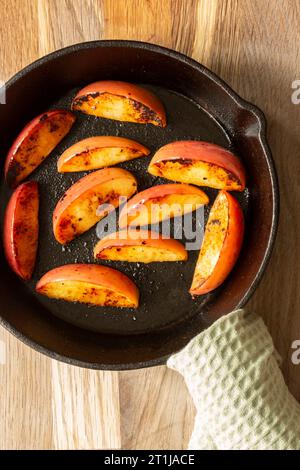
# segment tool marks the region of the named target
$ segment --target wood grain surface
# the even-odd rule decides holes
[[[269,140],[278,170],[281,190],[281,214],[279,231],[275,250],[267,272],[249,306],[263,316],[268,325],[277,348],[283,359],[283,371],[291,392],[300,400],[300,367],[291,363],[291,342],[300,338],[300,278],[297,273],[300,262],[300,245],[299,241],[300,221],[299,211],[300,201],[300,105],[291,104],[292,81],[300,78],[300,0],[290,0],[163,0],[2,0],[0,4],[1,27],[0,32],[0,79],[5,80],[28,63],[58,48],[86,40],[119,38],[143,40],[163,45],[185,53],[206,65],[227,81],[239,94],[258,105],[267,115]],[[193,426],[194,408],[181,377],[163,367],[121,373],[87,371],[55,362],[31,350],[1,329],[0,334],[1,350],[5,349],[6,360],[0,360],[0,449],[185,449]]]

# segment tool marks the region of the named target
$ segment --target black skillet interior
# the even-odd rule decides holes
[[[250,294],[256,277],[264,260],[274,224],[274,184],[270,170],[267,152],[260,140],[261,117],[255,108],[247,109],[233,99],[220,83],[200,66],[177,54],[160,48],[139,43],[105,41],[75,46],[46,57],[19,74],[7,87],[6,117],[0,108],[0,122],[7,146],[25,123],[40,112],[57,107],[70,108],[71,99],[81,86],[100,79],[116,79],[134,82],[150,88],[162,99],[167,111],[168,126],[164,129],[153,126],[119,122],[78,114],[76,123],[70,133],[30,178],[39,182],[41,195],[39,256],[33,280],[26,284],[17,279],[6,266],[1,273],[0,294],[4,324],[15,334],[35,347],[53,356],[75,364],[98,368],[131,368],[160,363],[171,353],[177,350],[215,318],[241,304]],[[187,139],[207,140],[227,147],[239,154],[247,169],[249,190],[235,195],[241,203],[246,217],[246,238],[239,262],[227,282],[215,292],[192,300],[188,292],[198,252],[190,251],[188,263],[154,263],[149,265],[112,262],[102,262],[124,272],[136,282],[141,292],[141,306],[136,310],[126,309],[100,308],[47,299],[35,293],[35,283],[46,271],[62,264],[94,262],[92,254],[97,238],[95,227],[64,248],[55,241],[52,231],[52,213],[56,203],[65,190],[86,173],[59,174],[56,170],[57,157],[69,146],[80,139],[96,135],[118,135],[135,139],[151,149],[151,155],[161,146],[174,140]],[[146,172],[151,156],[119,165],[137,176],[139,190],[168,181],[153,177]],[[1,187],[1,218],[10,193],[3,181]],[[255,233],[257,210],[261,219],[264,210],[265,220],[261,235]],[[212,203],[217,192],[205,187]],[[265,196],[260,193],[259,186],[264,187]],[[209,206],[204,213],[207,218]]]

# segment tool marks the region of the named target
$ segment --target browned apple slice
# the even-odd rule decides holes
[[[23,129],[15,140],[8,153],[5,164],[5,177],[7,182],[11,187],[15,187],[38,167],[42,162],[52,151],[65,136],[69,131],[75,121],[74,114],[66,110],[58,109],[49,111],[40,115],[35,118]]]
[[[35,182],[27,182],[19,186],[14,192],[6,208],[4,223],[4,249],[7,260],[11,268],[17,275],[25,280],[29,280],[32,276],[35,264],[38,244],[38,240],[39,224],[38,220],[39,200],[38,184]]]
[[[177,261],[187,261],[187,252],[180,242],[169,238],[164,237],[158,233],[145,230],[130,230],[113,233],[105,237],[96,244],[94,251],[94,256],[98,259],[106,259],[118,261],[122,261],[146,263],[154,262]]]
[[[132,122],[145,124],[150,123],[156,126],[166,127],[166,117],[164,107],[160,100],[150,91],[142,87],[130,83],[118,81],[100,81],[91,84],[80,90],[73,100],[72,109],[77,110],[100,117],[116,120]]]
[[[137,194],[125,205],[120,214],[119,221],[120,228],[136,226],[141,226],[154,224],[167,219],[189,213],[197,209],[201,206],[210,202],[207,196],[201,189],[185,184],[161,184],[163,185],[154,186]]]
[[[128,171],[118,168],[108,168],[93,172],[82,178],[70,187],[62,197],[56,206],[53,215],[53,229],[56,240],[62,244],[69,242],[81,234],[88,230],[111,211],[119,205],[121,197],[129,198],[136,192],[137,184],[135,177]],[[106,207],[103,211],[99,211],[99,206],[110,204],[109,208]]]
[[[57,166],[59,172],[74,172],[92,170],[115,165],[122,162],[149,155],[150,151],[140,143],[126,138],[111,136],[95,136],[79,141],[67,149],[59,158]]]
[[[37,292],[52,298],[60,299],[72,302],[77,302],[99,306],[134,308],[138,308],[139,296],[139,291],[133,281],[124,274],[114,269],[109,267],[90,264],[71,264],[55,268],[45,274],[38,282],[36,288]]]
[[[190,292],[193,295],[201,295],[209,292],[215,289],[222,284],[232,269],[238,258],[242,244],[244,232],[244,219],[242,210],[238,202],[232,195],[225,191],[220,191],[211,209],[208,221],[206,227],[203,241],[196,266],[193,280]]]
[[[153,157],[150,163],[148,170],[152,175],[161,176],[167,179],[175,181],[220,189],[242,191],[245,189],[245,183],[246,179],[244,169],[239,159],[231,152],[217,145],[211,143],[200,141],[177,141],[168,144],[160,148]]]

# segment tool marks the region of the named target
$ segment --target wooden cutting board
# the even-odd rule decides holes
[[[97,39],[136,39],[155,43],[176,49],[198,60],[221,76],[242,96],[258,105],[266,114],[269,126],[269,139],[279,174],[281,189],[281,219],[276,247],[268,270],[249,306],[263,316],[269,327],[277,348],[283,359],[283,372],[293,394],[300,400],[300,365],[293,365],[291,359],[293,341],[300,338],[300,277],[297,272],[300,264],[300,245],[298,241],[300,229],[299,207],[300,203],[300,107],[291,102],[292,81],[300,78],[300,0],[226,0],[2,0],[0,4],[1,25],[0,30],[0,79],[5,80],[30,62],[56,49],[78,42]],[[182,378],[164,367],[118,373],[89,371],[65,365],[49,359],[29,349],[0,328],[0,449],[185,449],[193,426],[195,410]]]

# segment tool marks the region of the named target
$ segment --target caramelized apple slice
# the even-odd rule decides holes
[[[85,113],[101,117],[115,120],[132,122],[145,124],[150,123],[156,126],[166,127],[166,117],[164,108],[162,103],[153,93],[146,89],[136,85],[119,81],[100,81],[91,84],[80,90],[74,99],[72,105],[72,109],[81,111]]]
[[[38,220],[39,200],[38,184],[35,182],[27,182],[19,186],[14,192],[6,208],[4,223],[4,249],[7,260],[12,270],[20,277],[25,280],[29,280],[32,276],[35,264],[38,245],[38,240],[39,224]]]
[[[127,226],[141,226],[154,224],[164,220],[191,212],[197,209],[201,206],[209,202],[207,195],[201,190],[192,186],[184,184],[164,184],[149,188],[135,195],[124,207],[121,212],[119,219],[119,225],[122,229]]]
[[[107,259],[117,261],[122,261],[146,263],[154,262],[175,261],[187,261],[187,252],[180,242],[169,238],[164,237],[158,233],[145,230],[130,230],[113,233],[105,237],[96,244],[94,251],[95,258],[100,259]]]
[[[36,288],[37,292],[52,298],[60,299],[72,302],[77,302],[99,306],[137,308],[139,300],[139,292],[133,281],[129,279],[126,275],[112,268],[103,266],[87,264],[70,264],[53,269],[45,274],[38,282]]]
[[[136,192],[137,184],[135,177],[127,171],[119,168],[108,168],[93,172],[82,178],[70,187],[62,197],[56,206],[53,215],[53,229],[56,240],[62,244],[69,242],[81,234],[88,230],[112,210],[119,205],[121,196],[129,198]],[[99,206],[109,204],[111,207],[99,212]]]
[[[148,170],[152,175],[161,176],[167,179],[175,181],[220,189],[242,191],[245,189],[245,171],[239,159],[231,152],[217,145],[206,142],[198,141],[177,141],[166,145],[160,148],[153,157],[150,163]]]
[[[207,224],[202,245],[196,266],[190,292],[193,295],[199,295],[207,293],[215,289],[222,284],[232,269],[238,258],[243,240],[244,230],[244,221],[242,209],[236,199],[231,195],[225,191],[220,191],[212,207]]]
[[[53,150],[64,137],[68,133],[75,121],[75,116],[67,110],[58,109],[49,111],[40,115],[35,118],[23,129],[15,140],[8,153],[5,164],[5,177],[7,182],[11,187],[15,187],[38,167],[42,162]]]
[[[135,141],[126,138],[110,136],[95,136],[79,141],[67,149],[59,158],[57,166],[59,172],[74,172],[92,170],[115,165],[122,162],[138,158],[143,156],[147,156],[150,152],[146,147]]]

